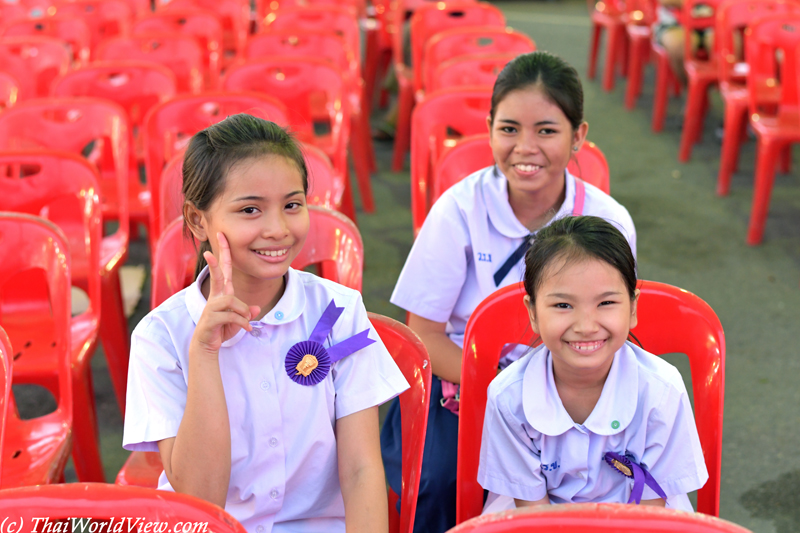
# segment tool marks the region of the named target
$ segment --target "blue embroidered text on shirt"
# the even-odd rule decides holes
[[[483,262],[490,262],[492,261],[491,256],[491,254],[481,253],[477,253],[478,257],[478,261]]]
[[[549,464],[542,464],[541,468],[543,472],[544,471],[551,471],[551,472],[557,469],[561,466],[558,462],[559,461],[556,461]]]

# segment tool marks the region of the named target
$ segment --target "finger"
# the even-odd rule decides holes
[[[235,312],[248,320],[252,318],[250,307],[240,300],[232,295],[223,295],[208,301],[207,306],[211,312],[230,311]]]
[[[255,320],[255,318],[259,316],[261,312],[261,308],[258,306],[250,306],[249,308],[251,319],[251,320]]]
[[[232,311],[220,311],[210,314],[208,324],[207,322],[208,327],[213,328],[220,326],[234,326],[239,327],[249,332],[253,329],[248,320],[239,313]]]
[[[224,277],[218,261],[212,252],[206,251],[203,255],[209,267],[209,277],[210,281],[209,298],[223,294],[224,284]]]
[[[232,263],[229,244],[226,237],[222,232],[218,232],[217,235],[219,247],[220,261],[220,265],[224,279],[224,294],[233,294],[233,287],[231,279],[232,275]]]

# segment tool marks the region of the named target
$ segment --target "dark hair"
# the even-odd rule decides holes
[[[557,220],[540,230],[536,235],[535,240],[525,257],[526,268],[524,282],[525,289],[533,304],[536,292],[543,283],[546,270],[556,259],[564,259],[567,263],[588,259],[599,259],[609,264],[619,271],[626,286],[631,300],[635,297],[637,280],[635,259],[628,241],[616,227],[602,218],[591,216],[570,216]]]
[[[576,70],[562,59],[548,52],[537,51],[518,56],[507,64],[498,75],[494,85],[491,101],[490,119],[494,122],[496,109],[500,103],[510,92],[532,86],[538,86],[551,101],[559,107],[572,125],[573,130],[578,128],[583,121],[583,95],[582,86]]]
[[[247,159],[271,155],[282,156],[295,163],[302,177],[304,192],[308,192],[308,172],[304,157],[297,142],[287,131],[274,123],[251,115],[242,113],[230,116],[224,120],[201,131],[192,137],[184,157],[183,166],[183,185],[182,190],[185,202],[189,202],[202,211],[207,210],[223,190],[226,177],[233,166]],[[206,265],[203,253],[211,250],[209,242],[205,241],[199,246],[195,278]],[[187,231],[186,220],[183,231]]]

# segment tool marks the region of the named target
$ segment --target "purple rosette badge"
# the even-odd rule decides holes
[[[285,367],[288,376],[296,383],[306,386],[313,386],[324,380],[330,371],[331,365],[342,358],[370,345],[376,341],[368,338],[369,329],[363,331],[326,349],[323,343],[329,334],[338,317],[342,314],[344,307],[336,307],[333,299],[322,314],[308,341],[299,342],[293,345],[286,354]]]
[[[634,480],[634,485],[627,503],[633,503],[640,504],[642,497],[645,484],[652,489],[660,497],[666,501],[667,497],[663,490],[649,472],[635,461],[629,454],[621,455],[614,452],[607,452],[604,456],[604,460],[619,473]]]

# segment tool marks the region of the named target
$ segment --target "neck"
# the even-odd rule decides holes
[[[549,184],[544,188],[533,192],[521,191],[508,187],[509,203],[516,217],[529,231],[533,232],[545,226],[557,213],[564,201],[566,193],[566,183],[564,178]]]
[[[560,363],[555,357],[553,360],[553,368],[554,378],[557,388],[563,388],[573,390],[602,390],[613,362],[613,358],[603,368],[587,370],[576,370]]]
[[[254,321],[259,320],[273,309],[285,292],[286,280],[285,275],[277,278],[265,280],[247,276],[234,269],[232,279],[235,296],[248,306],[258,306],[262,311],[255,317],[250,319]],[[210,278],[206,277],[201,286],[202,295],[207,299],[210,287]]]

